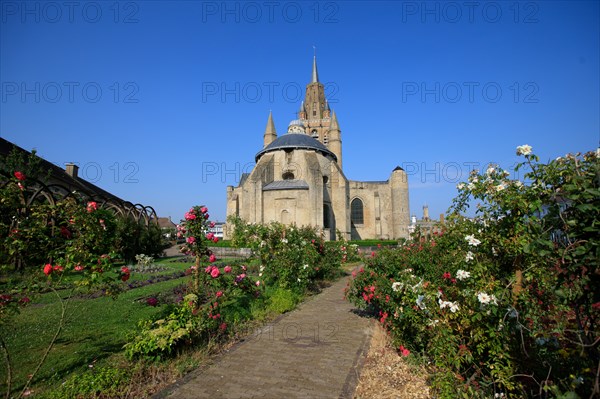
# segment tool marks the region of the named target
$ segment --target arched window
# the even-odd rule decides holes
[[[283,173],[282,178],[284,180],[294,180],[294,173],[290,171],[287,171]]]
[[[330,208],[328,204],[323,204],[323,227],[325,228],[329,228],[331,227],[330,218]]]
[[[363,205],[362,201],[358,198],[355,198],[351,203],[351,223],[356,224],[363,224],[364,222]]]

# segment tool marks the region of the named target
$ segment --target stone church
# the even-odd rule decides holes
[[[300,226],[307,225],[314,226],[321,230],[327,240],[335,240],[337,230],[347,239],[392,239],[408,237],[409,217],[409,200],[407,175],[401,167],[395,167],[386,181],[352,181],[345,176],[342,167],[342,140],[340,126],[335,112],[330,107],[325,96],[324,86],[319,80],[315,56],[313,62],[311,82],[306,86],[305,98],[300,105],[297,119],[290,122],[286,133],[278,136],[270,112],[264,134],[264,146],[255,155],[256,165],[250,173],[243,174],[237,187],[227,186],[227,216],[234,215],[250,223],[269,223],[273,221]],[[225,228],[225,238],[232,233]]]

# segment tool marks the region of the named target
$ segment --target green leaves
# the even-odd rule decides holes
[[[421,349],[436,367],[432,380],[439,397],[491,397],[500,393],[515,397],[534,397],[544,387],[556,397],[590,397],[600,352],[598,347],[600,315],[600,266],[600,162],[597,152],[569,155],[542,165],[528,146],[521,146],[519,150],[526,160],[515,169],[528,169],[523,182],[508,179],[506,173],[495,166],[482,173],[473,172],[466,183],[459,184],[459,195],[455,198],[442,235],[425,242],[421,239],[407,243],[406,247],[390,252],[382,251],[374,258],[367,259],[364,271],[358,273],[348,289],[347,297],[359,306],[394,315],[384,321],[399,344]],[[477,203],[477,217],[471,220],[460,215],[472,203]],[[464,278],[467,271],[470,277],[453,283],[451,277],[458,276],[458,268]],[[428,306],[424,310],[415,303],[417,297]],[[465,235],[472,244],[480,240],[478,246],[466,246]],[[458,311],[452,312],[449,304],[457,304]]]

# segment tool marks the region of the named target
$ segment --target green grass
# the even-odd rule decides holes
[[[52,385],[71,372],[84,370],[90,365],[121,351],[129,333],[135,330],[140,320],[151,318],[163,311],[164,306],[151,307],[147,305],[143,299],[149,296],[169,292],[175,287],[188,281],[190,277],[185,277],[157,283],[126,291],[115,299],[104,297],[89,299],[78,298],[69,300],[65,325],[60,336],[34,381]],[[32,373],[56,330],[60,319],[61,307],[55,293],[50,292],[39,296],[27,307],[22,309],[10,324],[0,327],[0,332],[7,345],[13,365],[13,389],[24,384],[28,374]],[[167,274],[186,269],[190,265],[167,263],[166,266],[169,270],[162,272]],[[0,391],[6,391],[6,368],[4,363],[0,369]],[[132,279],[146,279],[149,275],[132,274]],[[61,297],[68,294],[63,291],[59,291]]]
[[[213,247],[232,247],[232,244],[230,240],[220,240],[216,243],[212,243],[208,246]]]
[[[101,389],[106,397],[120,396],[115,392],[135,385],[137,380],[143,381],[134,387],[139,397],[146,397],[145,391],[152,392],[151,384],[156,384],[148,374],[148,370],[158,370],[154,366],[141,362],[132,363],[125,360],[122,347],[137,330],[139,321],[161,317],[168,309],[166,305],[151,307],[144,300],[150,296],[165,298],[176,287],[189,281],[190,277],[186,276],[125,291],[116,298],[104,297],[92,298],[80,295],[68,300],[67,318],[62,332],[34,380],[32,386],[36,397],[51,399],[67,397],[96,397],[94,389]],[[61,304],[55,292],[48,292],[33,298],[32,302],[8,323],[0,324],[0,335],[6,343],[11,357],[13,378],[11,392],[18,394],[44,353],[57,329],[61,312]],[[239,304],[239,309],[232,309],[233,324],[238,324],[241,331],[293,309],[303,300],[303,294],[279,288],[269,287],[259,299]],[[195,348],[157,366],[173,378],[207,361],[208,348]],[[132,273],[129,283],[163,274],[167,275],[188,269],[190,264],[166,259],[158,263],[167,269],[152,273]],[[5,396],[7,371],[6,364],[0,358],[0,397]],[[248,265],[250,274],[258,268],[258,261],[220,260],[221,265],[239,262]],[[57,293],[64,299],[69,294],[64,290]],[[161,382],[165,377],[159,376]]]

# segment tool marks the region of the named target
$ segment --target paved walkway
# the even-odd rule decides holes
[[[218,359],[216,363],[204,370],[192,373],[166,391],[160,393],[155,397],[169,399],[218,398],[267,398],[271,399],[288,398],[352,398],[360,367],[368,349],[372,331],[370,321],[353,313],[353,306],[344,300],[342,293],[348,279],[344,278],[303,304],[298,308],[259,330]]]

